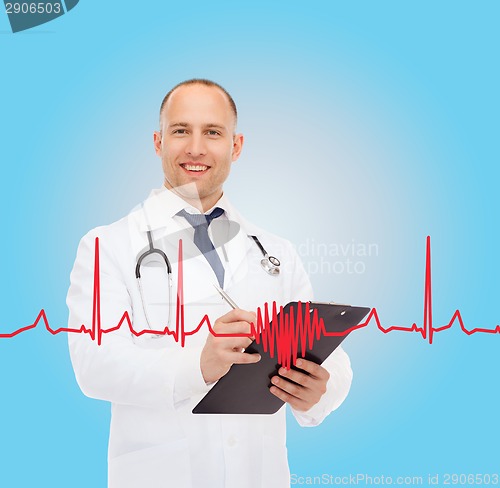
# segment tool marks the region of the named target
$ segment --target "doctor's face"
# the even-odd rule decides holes
[[[161,157],[166,187],[175,191],[185,200],[194,206],[204,210],[211,208],[221,196],[223,184],[229,175],[231,164],[239,158],[244,138],[241,134],[234,134],[236,121],[227,98],[220,89],[200,84],[180,86],[170,96],[164,108],[161,118],[161,132],[155,132],[154,139],[156,154]]]

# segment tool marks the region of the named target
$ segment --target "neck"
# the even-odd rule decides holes
[[[215,193],[204,198],[201,198],[197,192],[198,191],[193,192],[190,184],[189,187],[173,187],[165,181],[164,184],[165,188],[171,191],[181,198],[187,203],[201,212],[204,213],[208,210],[214,206],[221,197],[223,193],[222,190],[218,193]]]

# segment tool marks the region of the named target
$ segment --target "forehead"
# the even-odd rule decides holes
[[[164,109],[163,120],[169,124],[182,122],[192,124],[220,123],[229,126],[234,125],[235,118],[228,100],[226,96],[219,88],[197,84],[180,86],[171,94]]]

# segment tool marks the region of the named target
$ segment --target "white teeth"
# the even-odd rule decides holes
[[[192,165],[184,164],[183,167],[188,170],[191,171],[203,171],[209,168],[207,167],[209,166],[199,165]]]

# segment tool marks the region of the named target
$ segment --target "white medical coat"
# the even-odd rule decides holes
[[[286,444],[285,407],[273,415],[195,415],[190,412],[211,387],[204,382],[200,369],[200,355],[208,334],[206,324],[195,334],[186,336],[184,348],[169,335],[156,338],[148,333],[134,338],[125,322],[120,329],[104,335],[100,346],[86,334],[69,333],[70,354],[78,384],[86,396],[112,402],[112,412],[108,458],[108,487],[113,488],[186,488],[191,487],[226,488],[287,487],[290,483]],[[126,310],[136,331],[148,329],[135,276],[136,259],[148,246],[146,231],[151,229],[156,247],[162,247],[171,261],[174,286],[173,320],[169,329],[175,329],[175,308],[178,265],[177,261],[178,237],[183,234],[184,262],[185,331],[194,330],[206,313],[212,322],[231,310],[214,289],[215,274],[206,259],[193,247],[191,227],[175,214],[188,205],[171,191],[164,189],[153,192],[141,207],[115,223],[92,230],[80,242],[68,292],[69,327],[77,329],[92,325],[95,254],[95,238],[99,238],[101,327],[107,329],[118,324]],[[241,308],[255,311],[265,303],[283,305],[291,301],[312,299],[311,284],[291,244],[246,222],[223,195],[217,205],[225,210],[225,218],[238,223],[241,227],[235,237],[218,249],[225,271],[224,288]],[[331,376],[321,401],[307,412],[292,412],[301,426],[315,426],[344,401],[350,387],[352,374],[348,357],[340,347],[323,364]],[[143,268],[144,293],[153,329],[164,329],[168,308],[168,293],[154,284],[164,279],[164,268]],[[282,264],[280,276],[271,276],[259,265],[263,255],[248,234],[258,236],[268,253],[279,258]]]

